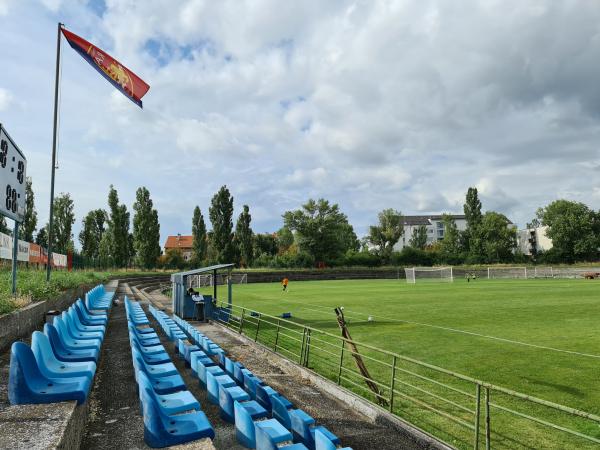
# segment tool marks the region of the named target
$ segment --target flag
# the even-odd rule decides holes
[[[62,32],[65,37],[72,48],[80,54],[86,61],[108,80],[111,84],[139,106],[142,107],[142,103],[141,99],[147,92],[150,86],[134,73],[105,52],[79,36],[62,27]]]

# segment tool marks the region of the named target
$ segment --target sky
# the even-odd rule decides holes
[[[306,0],[293,2],[277,0],[71,0],[0,0],[0,121],[28,158],[28,176],[32,177],[40,226],[47,222],[48,213],[57,22],[90,41],[134,71],[151,86],[141,110],[99,75],[62,40],[59,150],[55,192],[70,192],[76,206],[75,242],[84,216],[91,209],[106,208],[109,185],[113,184],[131,213],[137,187],[147,186],[160,216],[162,246],[168,234],[190,234],[193,208],[199,205],[207,221],[210,198],[224,184],[234,196],[235,216],[249,204],[254,232],[272,232],[281,227],[283,212],[299,208],[307,199],[323,197],[339,205],[361,237],[383,208],[395,208],[404,214],[461,213],[467,187],[477,186],[485,210],[497,210],[522,227],[534,217],[536,209],[558,198],[582,201],[595,209],[600,209],[600,2],[571,0],[387,1]]]

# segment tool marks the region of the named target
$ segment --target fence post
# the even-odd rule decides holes
[[[242,334],[243,323],[245,312],[245,308],[242,308],[242,313],[240,319],[240,323],[238,329],[238,334]]]
[[[474,449],[477,450],[479,449],[479,437],[480,417],[480,413],[481,387],[479,384],[476,384],[476,401],[475,424],[475,430]]]
[[[486,450],[490,450],[490,437],[491,433],[490,426],[490,394],[489,389],[490,388],[486,387],[485,394],[486,424]]]
[[[304,366],[308,368],[309,356],[310,348],[311,334],[311,330],[307,328],[306,342],[305,347],[305,351]]]
[[[256,332],[255,337],[255,342],[257,342],[259,331],[261,319],[261,314],[259,313],[257,324]]]
[[[302,365],[304,355],[305,341],[307,330],[305,326],[303,329],[303,333],[301,346],[299,358],[299,364]]]
[[[395,381],[396,367],[397,358],[394,354],[393,358],[392,371],[390,387],[390,396],[389,400],[390,408],[390,412],[394,413],[393,412],[393,408],[394,394]]]
[[[280,319],[278,319],[277,326],[276,336],[275,340],[274,351],[276,354],[277,350],[278,341],[280,329]]]
[[[345,342],[342,338],[341,340],[341,344],[342,343],[340,360],[337,384],[340,385],[341,379],[341,375],[343,363],[344,356]]]

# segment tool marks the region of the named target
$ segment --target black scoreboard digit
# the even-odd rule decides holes
[[[19,222],[23,221],[25,210],[25,198],[26,158],[0,123],[0,214],[10,218]]]

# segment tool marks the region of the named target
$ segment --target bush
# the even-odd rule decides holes
[[[400,252],[393,252],[391,258],[391,264],[398,266],[432,266],[436,263],[437,252],[427,251],[410,247],[406,247]]]
[[[342,260],[342,265],[349,266],[376,267],[381,265],[381,258],[377,255],[367,251],[363,251],[359,252],[349,251]]]

